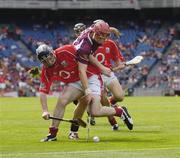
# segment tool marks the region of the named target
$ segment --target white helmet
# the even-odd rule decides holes
[[[45,44],[41,44],[36,50],[36,53],[39,60],[41,61],[48,57],[49,55],[49,54],[53,53],[53,51],[52,47],[49,46]]]

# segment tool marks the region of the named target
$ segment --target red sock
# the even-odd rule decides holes
[[[117,122],[115,118],[116,117],[110,116],[108,116],[108,120],[111,125],[112,126],[116,124],[117,124]]]
[[[114,108],[116,112],[115,116],[119,116],[120,117],[122,115],[123,111],[124,110],[120,107],[114,107]]]
[[[49,132],[52,136],[56,136],[58,131],[58,128],[54,127],[49,127]]]
[[[117,101],[113,98],[115,97],[111,97],[110,99],[110,103],[113,105],[116,104]]]

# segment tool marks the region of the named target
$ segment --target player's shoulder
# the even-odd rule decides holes
[[[69,45],[64,45],[60,47],[55,50],[55,54],[59,54],[59,53],[67,51],[68,53],[68,51],[73,53],[74,51],[75,53],[75,46],[71,44],[67,44]]]
[[[116,44],[113,40],[109,39],[108,38],[105,42],[106,45],[116,45]]]

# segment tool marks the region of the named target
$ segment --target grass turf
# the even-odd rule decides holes
[[[68,140],[68,136],[70,124],[62,121],[58,135],[58,142],[52,142],[40,143],[40,139],[47,135],[50,121],[41,120],[41,110],[39,100],[39,98],[0,98],[0,157],[5,158],[42,158],[67,158],[71,157],[76,158],[115,158],[119,157],[128,158],[167,158],[171,157],[176,158],[180,157],[180,97],[127,97],[122,104],[127,106],[131,115],[133,116],[134,124],[134,130],[130,131],[125,127],[121,120],[117,118],[120,127],[120,131],[113,132],[107,121],[107,118],[96,118],[96,126],[90,126],[90,138],[89,142],[86,141],[87,129],[81,128],[79,132],[80,140],[76,141]],[[66,109],[65,118],[72,118],[75,105],[68,105]],[[57,99],[55,98],[49,98],[48,102],[50,111],[52,111]],[[100,143],[93,143],[92,137],[96,135],[100,137]],[[86,113],[83,119],[86,120]]]

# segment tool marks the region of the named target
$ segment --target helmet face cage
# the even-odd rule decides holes
[[[36,53],[38,58],[40,62],[48,66],[52,65],[55,61],[55,56],[53,54],[53,49],[47,45],[43,44],[44,45],[40,45],[36,50]]]
[[[39,61],[42,63],[48,58],[49,55],[50,57],[50,53],[48,52],[41,52],[38,56]]]
[[[41,56],[41,58],[39,59],[41,63],[47,67],[49,67],[53,66],[56,60],[56,58],[54,54],[52,53],[48,54],[47,56],[45,55]]]
[[[82,23],[78,23],[74,26],[74,30],[75,34],[79,35],[80,33],[86,29],[86,25]]]

